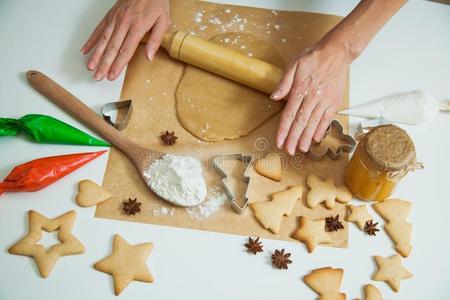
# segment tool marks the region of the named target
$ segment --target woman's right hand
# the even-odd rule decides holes
[[[84,55],[93,51],[87,65],[88,70],[95,71],[93,78],[96,80],[101,80],[105,78],[112,80],[116,79],[131,59],[141,40],[148,31],[150,33],[146,46],[146,55],[149,60],[153,59],[156,52],[160,46],[164,35],[170,25],[169,6],[168,0],[118,0],[98,25],[84,45],[81,51]]]

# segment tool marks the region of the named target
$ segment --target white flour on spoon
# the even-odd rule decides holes
[[[150,188],[159,196],[174,204],[182,206],[194,206],[203,202],[207,194],[206,184],[203,176],[201,162],[192,156],[182,156],[167,154],[155,161],[148,169],[144,171],[144,175]]]

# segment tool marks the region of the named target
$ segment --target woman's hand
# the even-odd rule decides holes
[[[272,95],[272,99],[277,101],[286,98],[287,103],[282,114],[276,140],[278,148],[285,148],[289,154],[294,155],[298,149],[302,152],[307,152],[313,142],[320,142],[324,135],[330,123],[342,100],[348,74],[349,66],[352,60],[351,56],[345,48],[334,42],[324,39],[312,47],[304,50],[288,67],[278,88]]]
[[[87,68],[93,72],[95,69],[94,80],[101,80],[106,77],[110,80],[115,80],[131,59],[140,41],[147,32],[151,31],[146,46],[146,55],[149,60],[152,60],[162,41],[164,35],[170,25],[169,6],[168,0],[118,0],[95,29],[81,50],[82,54],[86,54],[94,50],[87,64]]]

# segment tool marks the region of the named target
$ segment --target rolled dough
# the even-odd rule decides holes
[[[176,92],[176,102],[178,118],[184,128],[203,141],[217,141],[234,139],[245,136],[279,112],[284,106],[283,101],[277,102],[270,100],[269,96],[248,87],[192,66],[187,65]],[[224,46],[276,65],[282,67],[284,66],[283,58],[271,44],[250,34],[238,33],[218,34],[210,40]]]

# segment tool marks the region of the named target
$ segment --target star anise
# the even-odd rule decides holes
[[[373,223],[373,221],[371,220],[367,221],[366,222],[363,230],[369,235],[374,236],[376,236],[376,232],[377,232],[380,230],[375,227],[378,225],[378,221],[377,223]]]
[[[160,136],[161,140],[163,141],[164,145],[169,146],[175,144],[178,137],[176,137],[174,132],[172,131],[173,132],[166,131],[165,133]]]
[[[123,209],[126,214],[130,215],[134,215],[142,210],[140,209],[141,203],[137,201],[137,198],[133,199],[129,198],[128,202],[124,201],[123,204]]]
[[[291,264],[292,262],[289,258],[291,255],[291,253],[285,253],[285,249],[281,249],[281,251],[277,250],[276,249],[273,255],[272,253],[272,265],[279,269],[288,269],[288,264]]]
[[[248,243],[245,244],[246,249],[247,247],[247,252],[252,253],[255,255],[259,252],[263,252],[263,246],[261,242],[259,241],[259,237],[255,238],[257,239],[252,239],[250,236],[248,239]]]
[[[336,217],[332,217],[332,216],[325,218],[325,222],[326,222],[325,226],[325,230],[329,232],[337,231],[341,229],[344,229],[344,227],[341,221],[339,221],[339,215],[336,215]]]

